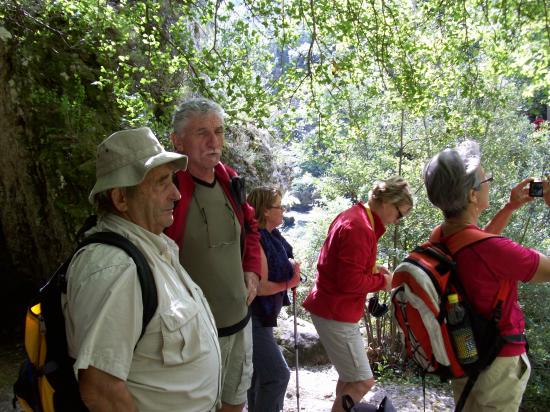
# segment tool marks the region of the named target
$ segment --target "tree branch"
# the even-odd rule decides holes
[[[218,11],[221,4],[222,0],[216,0],[216,4],[214,18],[214,35],[212,47],[209,52],[216,51],[217,38],[218,26],[218,20],[217,22],[218,15]]]

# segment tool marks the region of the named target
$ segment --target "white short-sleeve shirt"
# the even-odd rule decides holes
[[[116,215],[107,215],[99,220],[93,231],[113,231],[126,237],[140,249],[146,258],[155,279],[158,297],[157,310],[140,340],[143,309],[140,284],[134,262],[122,249],[103,244],[92,244],[84,247],[74,257],[69,267],[67,295],[62,297],[69,353],[75,360],[74,369],[78,377],[78,370],[92,366],[125,381],[140,411],[170,411],[201,412],[214,410],[220,394],[221,362],[216,328],[212,314],[201,290],[191,279],[179,262],[177,245],[164,234],[156,235]]]

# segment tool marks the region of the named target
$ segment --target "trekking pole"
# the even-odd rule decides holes
[[[297,340],[297,329],[296,306],[296,287],[292,288],[293,300],[293,309],[294,331],[294,338],[295,360],[296,384],[296,394],[297,408],[297,412],[300,412],[300,404],[299,381],[299,354]]]

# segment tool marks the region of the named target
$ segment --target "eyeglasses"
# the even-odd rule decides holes
[[[483,180],[479,183],[479,186],[484,183],[491,182],[493,181],[493,176],[490,172],[489,177],[485,177],[487,178]]]
[[[395,203],[394,206],[396,209],[398,213],[398,216],[397,221],[400,221],[404,216],[397,205]]]
[[[201,207],[195,195],[192,195],[200,212],[204,223],[206,227],[206,231],[208,243],[208,248],[217,248],[227,246],[234,244],[237,240],[238,234],[237,235],[236,217],[230,205],[226,201],[224,209],[228,219],[232,220],[233,226],[233,232],[231,240],[222,240],[217,242],[213,242],[211,233],[210,229],[210,225],[207,218],[207,214],[205,208]],[[216,235],[216,231],[214,231],[214,235]]]
[[[484,183],[488,183],[493,181],[493,174],[491,173],[487,173],[486,176],[486,178],[480,182],[477,186],[474,187],[474,190],[478,191],[481,189],[481,185]]]
[[[284,212],[287,209],[283,206],[272,206],[268,208],[271,209],[278,209]]]

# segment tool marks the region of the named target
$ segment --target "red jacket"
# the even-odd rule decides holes
[[[337,216],[330,226],[327,238],[322,247],[318,261],[315,285],[303,304],[306,310],[318,316],[332,320],[355,323],[360,319],[364,312],[366,297],[367,293],[383,289],[385,282],[382,273],[372,273],[376,261],[377,251],[377,242],[386,230],[379,217],[373,211],[374,229],[370,223],[364,204],[358,203]]]
[[[240,243],[243,247],[242,254],[243,271],[248,272],[253,272],[260,276],[261,270],[260,250],[259,235],[257,223],[254,217],[254,209],[247,202],[240,207],[236,204],[234,197],[231,192],[231,177],[237,176],[236,172],[228,166],[219,162],[214,169],[216,178],[225,192],[240,223],[242,236],[244,236],[244,241]],[[164,231],[171,238],[182,248],[183,244],[188,207],[192,199],[192,195],[195,187],[195,183],[189,171],[181,171],[176,172],[177,186],[181,194],[181,198],[177,203],[174,210],[174,223]]]

